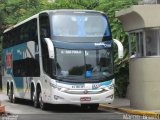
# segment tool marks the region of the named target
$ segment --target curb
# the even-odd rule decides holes
[[[160,113],[156,112],[152,112],[143,110],[138,110],[125,108],[113,106],[112,105],[108,105],[100,104],[100,108],[105,108],[106,109],[113,110],[125,113],[129,114],[138,115],[151,117],[158,118],[159,120],[160,116]]]

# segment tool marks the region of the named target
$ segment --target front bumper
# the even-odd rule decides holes
[[[66,93],[56,90],[55,89],[54,94],[51,99],[52,99],[51,102],[53,104],[76,104],[91,103],[112,103],[114,99],[114,89],[98,94],[70,94]]]

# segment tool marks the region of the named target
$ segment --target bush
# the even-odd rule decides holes
[[[129,67],[128,62],[123,63],[123,66],[118,69],[119,70],[115,72],[115,95],[119,97],[123,97],[122,98],[126,97],[127,89],[129,82]]]

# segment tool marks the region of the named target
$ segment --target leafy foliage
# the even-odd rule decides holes
[[[115,71],[116,87],[116,91],[117,95],[121,97],[125,97],[126,92],[128,83],[128,57],[127,59],[128,54],[128,50],[127,33],[124,32],[122,26],[120,22],[115,16],[115,12],[128,7],[134,4],[137,4],[138,0],[55,0],[55,2],[49,2],[46,0],[0,0],[0,33],[2,33],[2,32],[5,28],[17,23],[35,14],[40,11],[48,9],[93,9],[105,12],[107,15],[111,28],[113,38],[119,39],[123,44],[124,46],[124,59],[120,61],[120,60],[117,59],[117,53],[115,48]]]

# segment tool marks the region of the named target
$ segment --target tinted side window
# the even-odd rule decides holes
[[[25,59],[13,61],[13,75],[16,77],[39,77],[40,75],[40,71],[39,62],[32,58],[27,58]]]
[[[44,38],[50,38],[50,27],[49,18],[48,14],[43,14],[45,13],[41,14],[39,18],[40,20],[40,36],[41,40],[42,56],[43,68],[44,72],[48,74],[49,76],[53,76],[53,73],[55,72],[53,72],[55,68],[52,67],[53,61],[53,59],[50,59],[49,56],[47,45],[45,41],[44,42]]]
[[[4,35],[3,33],[3,37],[2,44],[3,49],[6,48],[7,48],[7,44],[8,40],[6,32]]]
[[[29,39],[31,41],[36,41],[34,42],[38,43],[38,38],[37,25],[37,20],[35,19],[29,22],[29,28],[28,26],[29,31],[28,29]]]
[[[44,14],[40,15],[40,34],[41,38],[48,38],[46,37],[50,38],[50,29],[49,16],[46,14],[42,15]]]
[[[6,48],[19,44],[30,41],[36,41],[34,42],[38,43],[37,28],[37,19],[32,19],[34,20],[31,20],[11,30],[5,33],[3,37],[4,37],[3,42],[3,48]]]

